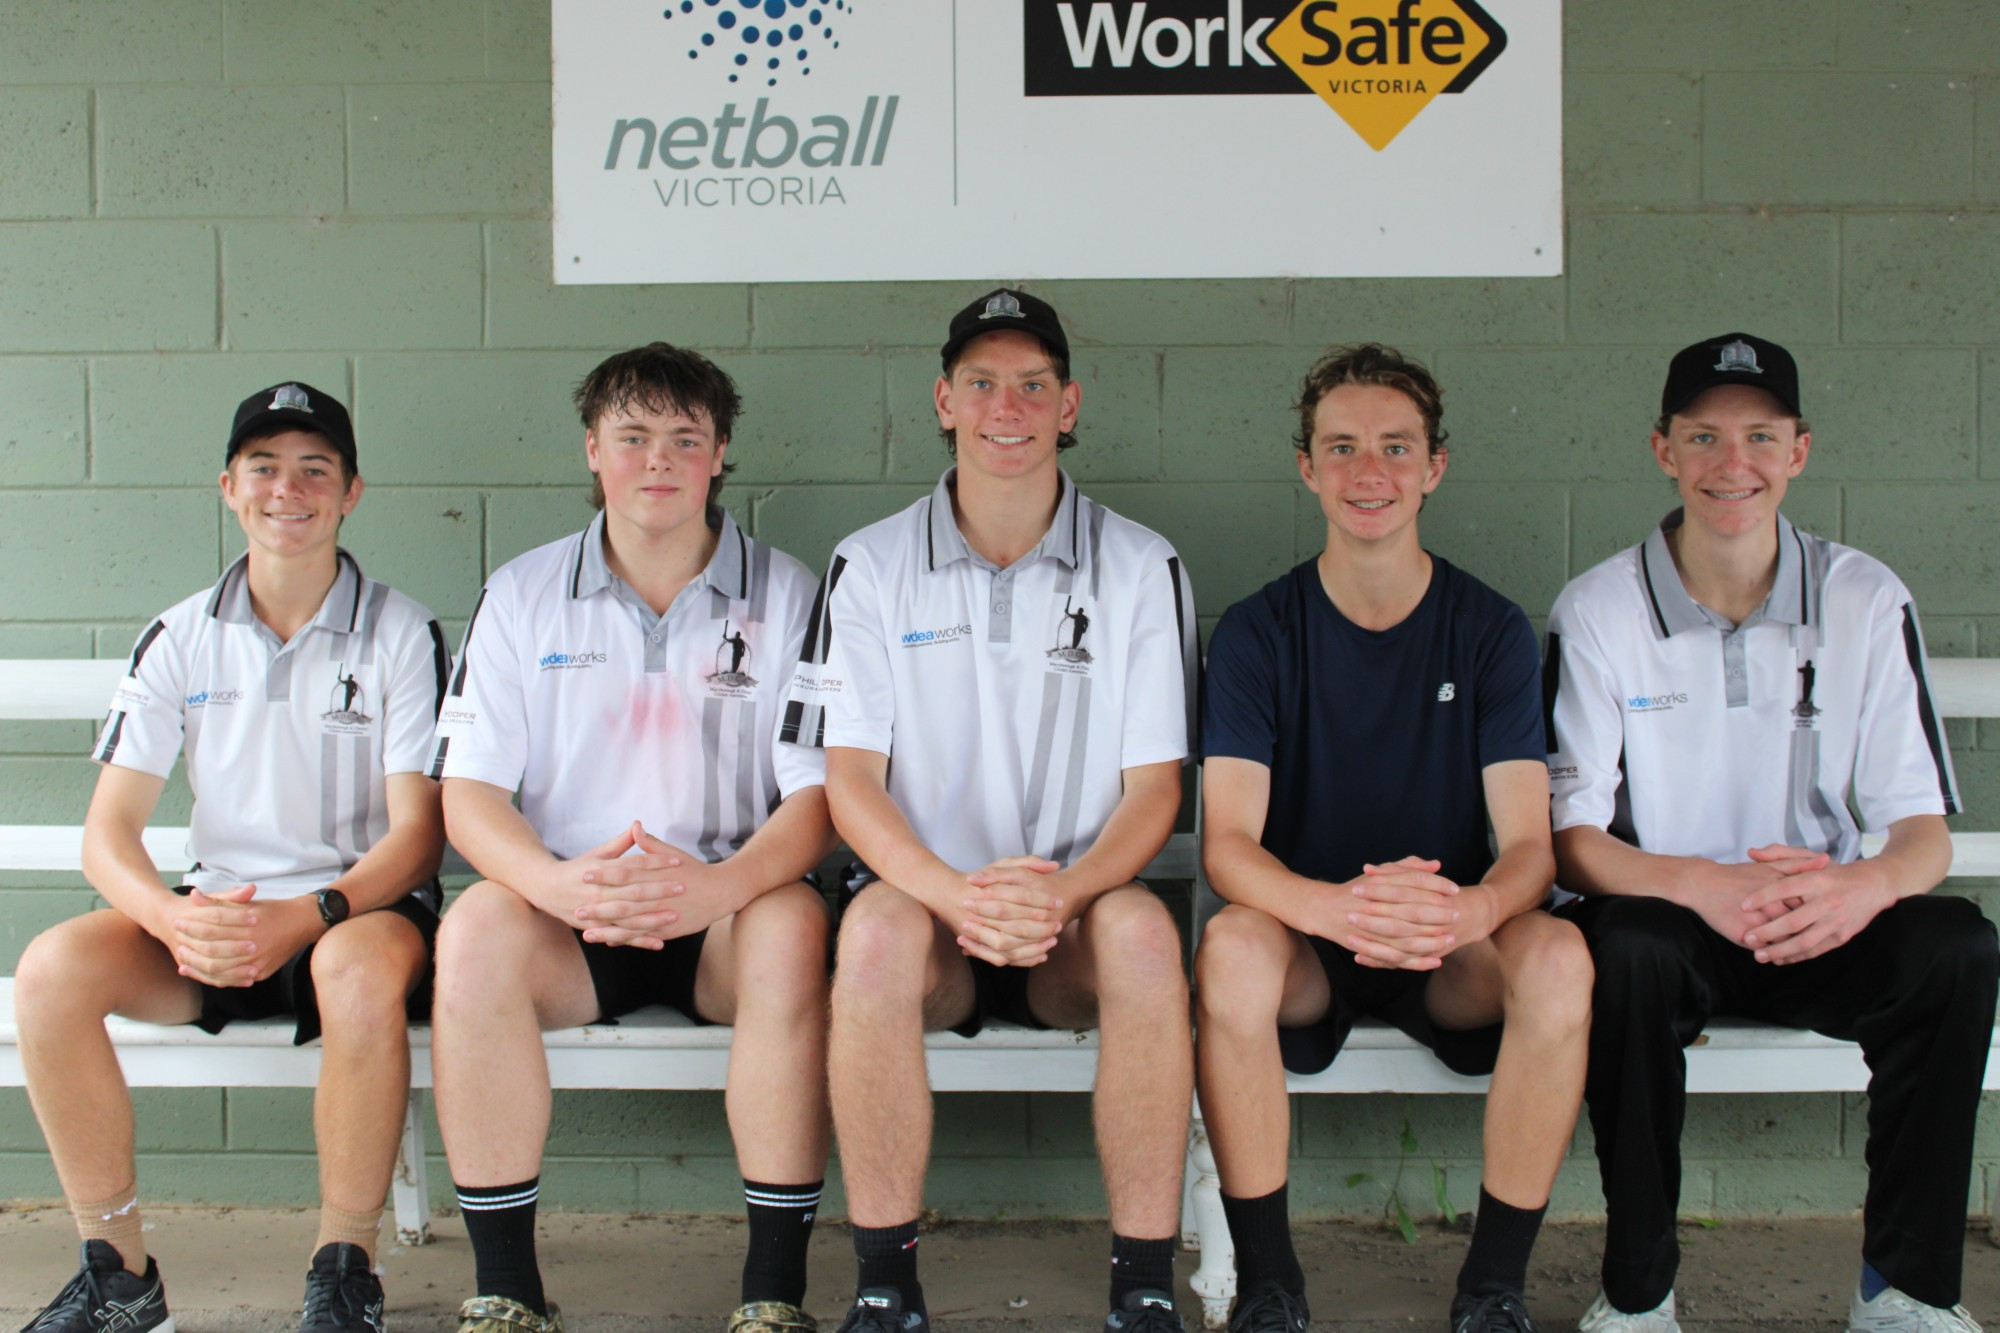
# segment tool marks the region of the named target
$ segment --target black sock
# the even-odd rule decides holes
[[[797,1306],[802,1302],[807,1283],[806,1268],[808,1245],[824,1182],[796,1185],[763,1184],[744,1180],[749,1239],[742,1275],[741,1303],[775,1301]]]
[[[535,1222],[540,1180],[538,1176],[520,1184],[491,1187],[455,1186],[475,1258],[477,1295],[508,1297],[545,1316],[548,1310],[535,1254]]]
[[[1292,1295],[1304,1295],[1304,1277],[1290,1238],[1288,1211],[1288,1185],[1281,1185],[1275,1192],[1256,1198],[1237,1198],[1223,1194],[1222,1203],[1235,1248],[1239,1291],[1259,1281],[1274,1281]]]
[[[1109,1300],[1112,1310],[1122,1309],[1124,1299],[1134,1291],[1151,1290],[1172,1293],[1174,1280],[1173,1263],[1176,1241],[1174,1237],[1157,1240],[1137,1239],[1113,1233]]]
[[[1457,1292],[1488,1296],[1503,1291],[1522,1295],[1531,1251],[1547,1208],[1522,1209],[1493,1198],[1481,1187],[1474,1229],[1467,1256],[1457,1278]]]
[[[922,1289],[917,1279],[918,1220],[914,1219],[904,1224],[880,1228],[852,1227],[854,1245],[859,1264],[858,1290],[883,1287],[891,1288],[901,1294],[905,1311],[925,1312]]]

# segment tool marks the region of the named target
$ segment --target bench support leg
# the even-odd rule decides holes
[[[423,1090],[413,1087],[409,1094],[397,1166],[392,1185],[392,1193],[398,1242],[407,1246],[427,1245],[432,1239],[430,1229],[425,1137],[423,1126]]]
[[[1197,1115],[1191,1123],[1190,1166],[1190,1207],[1193,1233],[1201,1255],[1200,1264],[1190,1279],[1191,1289],[1202,1299],[1204,1328],[1212,1330],[1225,1329],[1235,1292],[1234,1247],[1223,1208],[1217,1168],[1202,1119]],[[1184,1219],[1184,1244],[1189,1229]]]

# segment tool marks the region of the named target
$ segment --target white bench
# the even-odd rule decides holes
[[[720,1089],[726,1072],[729,1028],[697,1026],[660,1008],[608,1023],[546,1034],[552,1082],[557,1088]],[[114,1020],[111,1029],[127,1079],[134,1086],[267,1087],[314,1086],[318,1071],[318,1046],[292,1047],[286,1021],[236,1024],[220,1035]],[[1744,1023],[1717,1023],[1688,1054],[1691,1092],[1862,1091],[1868,1076],[1857,1047],[1808,1033]],[[933,1087],[945,1091],[1088,1091],[1094,1081],[1096,1034],[1033,1031],[998,1024],[972,1040],[941,1032],[925,1039]],[[1487,1080],[1454,1075],[1403,1033],[1366,1023],[1352,1035],[1340,1059],[1324,1074],[1288,1078],[1294,1092],[1482,1093]],[[0,719],[97,719],[124,667],[121,661],[0,661]],[[1203,1253],[1192,1280],[1210,1328],[1222,1327],[1234,1292],[1233,1249],[1221,1211],[1219,1183],[1200,1119],[1192,1127],[1182,1243]],[[431,1082],[428,1028],[412,1030],[413,1088],[394,1194],[399,1239],[415,1245],[429,1239],[420,1097]],[[2000,660],[1942,659],[1930,663],[1937,706],[1946,717],[2000,717]],[[0,870],[79,870],[81,826],[0,826]],[[2000,877],[2000,833],[1955,834],[1953,878]],[[15,1036],[11,979],[0,979],[0,1088],[24,1082]],[[1199,880],[1193,835],[1179,834],[1146,872],[1158,879]],[[148,829],[147,849],[163,868],[185,861],[185,829]],[[2000,1090],[2000,1061],[1988,1065],[1986,1087]]]

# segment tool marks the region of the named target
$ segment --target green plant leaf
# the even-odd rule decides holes
[[[1413,1220],[1399,1197],[1392,1199],[1398,1228],[1406,1242],[1413,1245],[1418,1243],[1419,1236]]]
[[[1697,1225],[1703,1229],[1710,1230],[1719,1228],[1722,1224],[1720,1219],[1711,1217],[1703,1217],[1694,1219]]]
[[[1365,1184],[1379,1184],[1375,1177],[1366,1172],[1357,1172],[1349,1175],[1345,1178],[1345,1184],[1347,1188],[1353,1188]]]
[[[1440,1212],[1448,1225],[1455,1225],[1457,1221],[1457,1214],[1448,1197],[1445,1172],[1433,1161],[1432,1170],[1435,1197]]]
[[[1400,1139],[1401,1152],[1406,1156],[1416,1153],[1420,1147],[1410,1122],[1406,1119],[1402,1127]]]

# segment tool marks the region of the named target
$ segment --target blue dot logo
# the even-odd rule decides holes
[[[687,57],[699,66],[717,67],[703,58],[715,52],[718,36],[733,35],[747,48],[766,47],[771,53],[765,64],[770,73],[765,86],[777,86],[780,74],[810,75],[812,55],[839,48],[835,29],[841,19],[855,12],[848,0],[674,0],[661,10],[662,21],[673,23],[687,37]],[[739,53],[720,67],[730,84],[739,82],[739,69],[748,64],[747,55]],[[788,50],[792,59],[788,62],[782,58]]]

